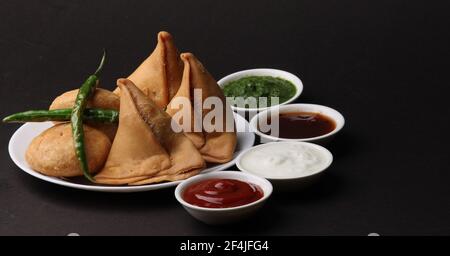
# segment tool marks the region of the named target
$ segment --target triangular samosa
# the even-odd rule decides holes
[[[171,128],[172,118],[146,96],[128,79],[119,79],[117,83],[121,90],[121,97],[119,123],[119,127],[106,163],[103,169],[95,178],[98,183],[109,184],[130,184],[135,185],[182,179],[197,174],[205,165],[203,158],[189,139],[182,133],[175,133]]]
[[[186,136],[190,139],[199,150],[203,157],[207,162],[220,163],[228,162],[232,159],[237,141],[234,125],[234,119],[230,107],[226,102],[224,95],[217,83],[196,57],[190,53],[182,53],[181,58],[184,63],[184,68],[182,80],[179,90],[167,107],[166,111],[173,117],[180,111],[191,111],[190,120],[191,127],[190,132],[185,132]],[[214,108],[211,109],[194,107],[193,99],[194,97],[194,89],[201,89],[202,102],[209,98],[214,97],[220,101],[222,105],[222,120],[214,120],[213,126],[217,126],[218,130],[206,132],[203,126],[202,132],[194,129],[194,116],[201,116],[202,121]],[[177,100],[178,96],[189,100],[191,104],[178,106]],[[175,118],[182,127],[185,120]],[[229,126],[233,127],[232,131],[225,130]]]
[[[180,58],[172,37],[168,32],[163,31],[158,33],[157,46],[151,54],[128,78],[130,80],[146,95],[151,99],[160,107],[164,108],[175,94],[180,86],[183,70],[183,63]],[[118,88],[114,92],[120,95],[120,88]]]

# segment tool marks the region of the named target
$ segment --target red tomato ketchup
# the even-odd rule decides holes
[[[263,197],[263,192],[261,188],[254,184],[232,179],[209,179],[194,184],[186,188],[183,194],[183,199],[187,202],[193,205],[209,208],[224,208],[240,206],[254,202]]]

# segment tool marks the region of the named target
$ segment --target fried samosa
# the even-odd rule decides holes
[[[77,158],[73,144],[71,125],[67,123],[62,124],[58,124],[46,130],[33,139],[26,152],[26,160],[32,169],[49,176],[62,177],[71,177],[84,175],[79,162]],[[86,155],[87,156],[89,169],[91,173],[95,173],[99,171],[104,164],[108,155],[111,145],[109,138],[101,132],[84,124],[84,136]]]
[[[95,178],[96,182],[104,184],[124,184],[137,185],[182,179],[195,175],[206,166],[201,155],[189,139],[182,133],[175,133],[171,128],[172,118],[161,109],[128,79],[119,79],[117,83],[121,91],[120,113],[118,130],[104,168]]]
[[[176,114],[180,111],[190,111],[191,120],[187,120],[191,126],[188,132],[185,132],[186,136],[190,139],[199,150],[203,157],[207,162],[218,163],[224,163],[232,160],[237,141],[234,125],[234,118],[230,107],[226,102],[225,98],[222,91],[214,79],[195,56],[190,53],[182,53],[181,58],[184,63],[184,68],[182,80],[180,87],[177,93],[168,105],[166,110],[169,115],[173,116],[180,126],[183,126],[185,121],[180,118],[175,118]],[[213,127],[208,127],[208,132],[204,128],[200,131],[196,131],[194,125],[194,116],[200,116],[202,121],[214,108],[209,109],[204,107],[198,108],[194,108],[193,98],[195,89],[200,89],[202,100],[204,103],[206,99],[214,97],[221,102],[222,106],[221,112],[223,118],[211,122]],[[181,105],[177,103],[179,97],[187,99],[190,103],[187,105]],[[231,131],[226,129],[231,126]]]
[[[120,98],[115,94],[105,89],[97,88],[94,93],[92,97],[88,101],[87,108],[95,108],[106,109],[119,110],[120,102]],[[72,108],[74,104],[76,97],[78,93],[78,88],[64,93],[54,99],[49,108],[51,110],[55,109],[59,109]],[[93,122],[86,122],[91,126],[105,133],[109,137],[111,141],[113,140],[117,129],[117,124],[108,124]]]
[[[157,46],[151,54],[128,78],[130,80],[146,95],[160,107],[165,108],[180,86],[183,70],[183,63],[180,58],[172,37],[168,32],[163,31],[158,33]],[[118,88],[114,92],[120,95],[120,88]]]
[[[97,108],[106,109],[119,110],[120,102],[120,98],[115,94],[110,91],[101,88],[97,88],[92,96],[88,101],[87,108]],[[76,97],[78,93],[78,88],[64,93],[54,99],[49,108],[50,110],[57,109],[72,108],[74,104]]]

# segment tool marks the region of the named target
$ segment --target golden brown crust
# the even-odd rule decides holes
[[[199,170],[204,168],[205,163],[201,155],[189,139],[182,133],[175,133],[171,126],[171,117],[161,109],[141,91],[128,79],[119,79],[118,84],[121,89],[121,104],[119,128],[107,161],[104,168],[95,178],[97,183],[108,184],[146,184],[177,179],[197,174]]]
[[[166,112],[172,116],[181,111],[186,111],[183,108],[179,109],[172,104],[178,97],[185,98],[192,102],[193,89],[201,89],[203,103],[208,97],[216,97],[221,100],[224,106],[222,115],[225,118],[221,121],[225,129],[227,120],[234,120],[232,116],[227,116],[231,111],[226,103],[223,93],[217,83],[204,67],[200,61],[191,53],[184,53],[180,56],[184,63],[184,71],[181,85],[177,93],[167,107]],[[235,131],[229,132],[218,132],[214,131],[209,133],[204,130],[200,132],[185,132],[186,136],[190,139],[199,150],[203,157],[207,162],[218,163],[224,163],[230,161],[233,157],[235,149],[237,143],[237,139]],[[202,109],[202,113],[196,113],[202,116],[202,120],[211,110],[207,109]],[[182,106],[189,108],[188,111],[191,111],[191,119],[195,110],[192,103],[187,106]],[[182,120],[175,120],[180,124],[184,121]],[[194,131],[193,126],[190,131]]]
[[[115,94],[110,91],[101,88],[97,88],[93,96],[88,102],[87,107],[92,108],[119,110],[120,106],[120,98]],[[49,108],[50,110],[57,109],[72,108],[78,92],[78,88],[64,93],[54,99],[52,103]],[[105,133],[111,141],[113,140],[117,130],[117,124],[101,123],[92,122],[86,121],[88,125]]]
[[[128,78],[130,80],[147,96],[156,103],[159,107],[164,108],[175,94],[177,92],[180,85],[183,71],[183,63],[180,58],[172,37],[168,32],[162,31],[158,33],[157,40],[157,45],[149,57],[143,61],[140,65]],[[116,88],[113,93],[120,95],[120,88]]]
[[[132,185],[144,185],[156,183],[171,181],[174,181],[183,180],[198,174],[200,173],[201,169],[196,169],[198,170],[193,170],[183,173],[168,175],[159,175],[149,178],[141,180],[134,182],[130,182],[127,184]]]
[[[107,160],[104,167],[101,171],[95,178],[97,183],[106,184],[126,184],[135,181],[136,177],[147,177],[155,174],[162,170],[170,167],[170,159],[165,149],[160,145],[158,140],[152,130],[142,118],[137,107],[128,90],[124,89],[121,93],[121,105],[119,119],[119,127]]]
[[[90,108],[97,108],[106,109],[119,110],[120,100],[118,96],[110,91],[101,88],[97,88],[93,96],[88,102],[87,107]],[[74,104],[78,92],[78,88],[64,93],[54,99],[52,103],[49,108],[50,110],[57,109],[72,108]]]
[[[72,133],[70,124],[58,124],[46,130],[33,139],[26,152],[26,160],[32,169],[49,176],[64,177],[71,177],[83,175],[79,162],[75,154],[75,150],[73,144]],[[98,172],[105,162],[111,146],[111,143],[107,136],[95,129],[85,125],[84,127],[85,145],[89,168],[92,174]]]

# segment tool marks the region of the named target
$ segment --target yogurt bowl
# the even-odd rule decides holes
[[[329,167],[332,163],[333,157],[330,151],[320,145],[304,142],[271,142],[273,143],[261,144],[253,147],[246,150],[239,155],[236,162],[237,167],[243,172],[259,176],[268,179],[278,189],[283,189],[302,188],[310,185],[319,177],[321,173]]]
[[[220,172],[215,172],[194,176],[180,183],[175,190],[175,196],[178,201],[185,209],[189,214],[198,220],[205,223],[215,225],[239,221],[250,216],[260,209],[272,193],[273,188],[271,184],[268,180],[252,174],[235,171],[222,171]],[[186,190],[191,186],[203,181],[211,180],[212,179],[231,179],[248,183],[258,186],[262,192],[262,197],[255,201],[242,205],[233,207],[221,208],[210,208],[198,206],[188,202],[184,196]]]
[[[218,81],[218,85],[222,88],[226,85],[231,82],[245,77],[254,76],[267,76],[284,79],[290,82],[295,86],[296,90],[295,94],[291,98],[286,101],[276,105],[268,107],[262,108],[246,108],[234,106],[231,106],[232,110],[236,112],[245,117],[245,114],[248,113],[250,118],[260,111],[262,111],[274,107],[287,104],[292,102],[296,100],[301,94],[303,90],[303,84],[301,80],[295,75],[286,71],[276,69],[268,68],[260,68],[256,69],[250,69],[237,72],[231,74],[224,77]]]

